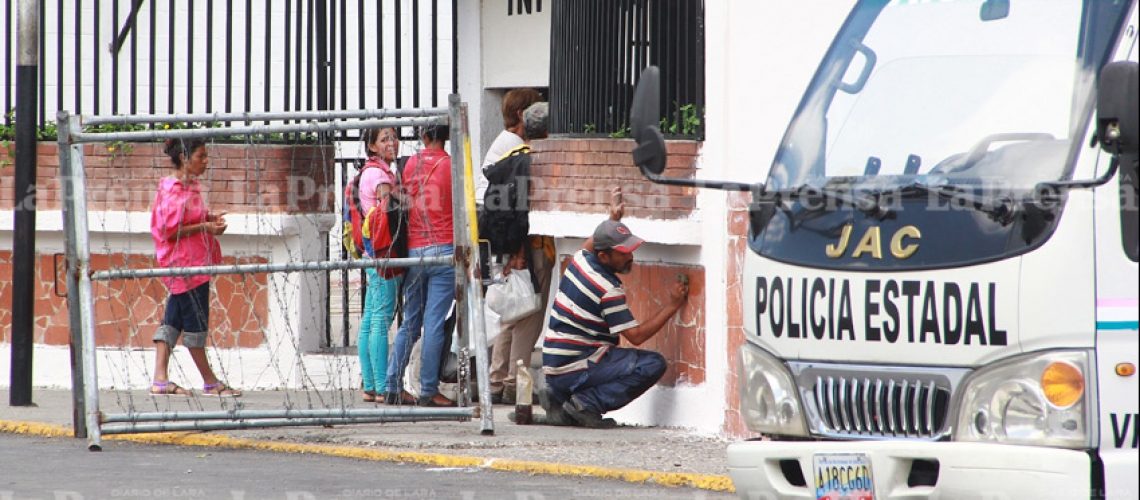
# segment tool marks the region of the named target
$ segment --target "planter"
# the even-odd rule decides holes
[[[237,213],[335,214],[334,146],[328,145],[274,145],[210,144],[210,164],[200,183],[211,209]],[[84,145],[89,210],[95,211],[148,212],[159,179],[174,173],[170,160],[156,144],[134,144],[129,152],[103,144]],[[41,211],[61,210],[58,145],[47,142],[38,144],[37,191],[37,209]],[[17,202],[14,190],[14,160],[6,149],[0,148],[0,205],[0,210],[12,210]]]

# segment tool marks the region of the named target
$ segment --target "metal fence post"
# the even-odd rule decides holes
[[[59,167],[61,184],[63,225],[65,230],[65,244],[67,292],[70,336],[70,354],[72,375],[73,423],[73,436],[77,438],[87,438],[85,395],[84,390],[84,363],[80,308],[78,304],[78,275],[71,271],[76,269],[77,255],[74,236],[71,231],[75,226],[74,220],[76,213],[70,202],[73,196],[72,181],[72,161],[83,152],[80,147],[75,146],[74,155],[71,134],[74,125],[77,130],[78,117],[72,116],[66,111],[59,111],[57,117]]]
[[[471,172],[471,146],[469,141],[466,108],[458,94],[452,94],[449,98],[449,110],[452,165],[453,213],[457,282],[456,297],[461,307],[457,326],[460,330],[460,345],[467,345],[473,338],[475,348],[477,385],[479,391],[481,430],[484,435],[494,434],[489,375],[489,365],[483,308],[482,278],[479,253],[474,181]],[[461,193],[457,199],[455,193]]]
[[[100,427],[94,322],[94,309],[90,268],[90,255],[86,197],[86,177],[83,161],[82,145],[73,142],[74,136],[81,131],[80,118],[61,111],[59,121],[60,171],[63,189],[63,208],[68,267],[68,301],[72,344],[78,340],[82,353],[78,368],[82,373],[82,379],[77,390],[83,393],[83,397],[73,396],[77,404],[82,401],[86,417],[84,421],[89,450],[96,451],[102,450]],[[79,379],[73,373],[73,384]]]

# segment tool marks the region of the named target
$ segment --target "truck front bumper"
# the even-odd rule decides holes
[[[831,442],[801,442],[745,441],[730,445],[728,449],[729,472],[741,500],[815,499],[813,456],[817,454],[864,454],[870,459],[876,500],[1008,500],[1033,499],[1061,500],[1090,498],[1092,461],[1088,452],[1047,448],[973,443],[885,441]]]

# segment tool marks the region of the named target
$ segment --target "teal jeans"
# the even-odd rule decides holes
[[[358,350],[361,366],[364,390],[378,395],[387,391],[385,382],[388,366],[389,347],[388,333],[395,311],[397,298],[402,280],[402,276],[391,279],[385,279],[374,269],[366,269],[368,283],[365,304],[358,337]]]

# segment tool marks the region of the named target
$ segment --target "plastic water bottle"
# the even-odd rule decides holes
[[[516,423],[522,425],[530,425],[532,422],[533,379],[529,370],[522,360],[517,360],[517,366],[516,407],[515,411],[516,419]]]

